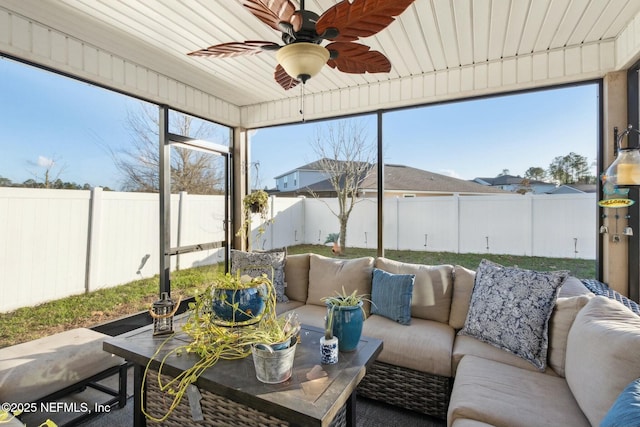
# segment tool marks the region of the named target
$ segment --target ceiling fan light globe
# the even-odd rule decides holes
[[[305,42],[298,42],[281,47],[276,53],[276,58],[278,62],[290,76],[299,79],[305,80],[318,74],[329,58],[330,54],[326,48],[318,44]]]

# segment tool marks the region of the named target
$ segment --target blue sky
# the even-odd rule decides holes
[[[55,160],[58,164],[52,169],[64,181],[95,185],[116,185],[118,173],[105,146],[117,146],[126,142],[130,137],[124,126],[127,108],[135,108],[139,102],[125,96],[32,67],[3,59],[0,63],[0,92],[2,96],[0,104],[0,116],[2,120],[2,136],[0,140],[0,176],[19,182],[42,176],[45,170],[37,162],[46,163],[44,159]]]
[[[383,114],[383,135],[385,143],[385,163],[402,164],[465,179],[496,176],[505,168],[515,175],[522,174],[531,166],[548,167],[554,157],[574,152],[587,157],[589,162],[595,162],[597,149],[597,85],[587,85],[416,108],[395,111]],[[56,160],[54,170],[63,181],[119,188],[119,176],[106,146],[116,150],[128,144],[132,139],[125,126],[127,109],[137,109],[141,101],[5,59],[0,59],[0,111],[2,135],[0,139],[0,176],[19,182],[32,178],[41,178],[47,161]],[[252,137],[252,162],[259,162],[259,187],[274,187],[274,177],[316,159],[309,146],[318,126],[327,125],[322,123],[307,123],[256,130]],[[356,118],[367,129],[370,142],[376,143],[376,119],[373,114]]]
[[[383,135],[385,147],[385,163],[406,165],[464,179],[479,177],[494,177],[507,168],[512,175],[523,175],[529,167],[541,167],[546,170],[555,157],[574,152],[587,158],[590,164],[596,161],[598,120],[597,111],[598,86],[592,84],[587,86],[573,86],[560,89],[532,92],[399,110],[383,114]],[[259,129],[252,138],[253,161],[272,156],[274,151],[282,154],[276,162],[259,164],[261,181],[272,187],[274,177],[315,159],[308,146],[314,135],[315,127],[323,124],[310,124]],[[368,130],[372,144],[376,143],[376,115],[357,117]]]

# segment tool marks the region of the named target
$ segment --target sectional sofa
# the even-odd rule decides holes
[[[384,340],[384,348],[357,391],[361,395],[447,420],[448,426],[597,426],[605,418],[625,387],[640,377],[640,317],[618,302],[590,292],[581,281],[562,272],[542,273],[501,266],[483,261],[476,272],[459,266],[408,264],[384,258],[333,259],[313,254],[288,255],[284,266],[285,294],[276,307],[279,313],[295,310],[303,323],[323,328],[326,308],[320,299],[342,289],[371,295],[374,305],[366,304],[367,317],[362,334]],[[394,279],[408,276],[413,280],[409,301],[381,292],[395,288]],[[381,271],[392,281],[374,280],[374,271]],[[399,310],[410,316],[408,323]]]

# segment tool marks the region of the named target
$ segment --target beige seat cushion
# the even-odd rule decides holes
[[[466,355],[470,355],[484,358],[517,367],[522,369],[539,372],[538,368],[526,360],[520,357],[470,336],[458,335],[455,339],[452,358],[452,368],[453,376],[457,376],[457,369],[460,362]],[[547,366],[544,373],[556,376],[556,373]]]
[[[569,332],[567,345],[565,371],[566,379],[578,403],[593,425],[599,425],[601,421],[618,396],[630,382],[640,377],[640,317],[620,303],[603,296],[597,296],[590,299],[584,308],[577,315]]]
[[[108,336],[90,329],[78,328],[20,344],[0,349],[0,402],[30,402],[74,384],[113,366],[123,363],[123,359],[102,350],[102,343]]]
[[[502,363],[473,356],[465,356],[458,366],[449,406],[447,420],[448,426],[456,425],[457,419],[469,419],[496,426],[523,427],[556,427],[560,426],[585,427],[590,426],[589,421],[581,411],[566,382],[563,378],[523,369]]]
[[[463,328],[465,323],[469,308],[474,285],[476,272],[456,264],[453,271],[453,290],[449,323],[453,328],[458,330]]]
[[[306,302],[308,304],[326,306],[321,298],[335,295],[338,292],[342,293],[343,288],[348,295],[355,291],[359,294],[366,295],[370,300],[372,281],[372,276],[374,259],[371,257],[367,257],[352,259],[336,259],[314,254],[310,254],[309,282],[308,295]],[[367,301],[364,305],[366,311],[368,314],[370,304]]]
[[[444,323],[448,322],[453,290],[453,266],[449,265],[440,265],[434,266],[406,263],[379,257],[375,261],[375,267],[393,274],[415,274],[415,278],[412,296],[411,311],[412,318],[418,318],[438,321]]]
[[[308,252],[307,254],[287,255],[284,270],[284,280],[286,284],[285,293],[290,300],[302,302],[306,302],[308,296],[309,274],[310,261]]]
[[[451,352],[455,332],[448,324],[429,320],[413,318],[411,325],[403,325],[382,316],[372,315],[364,321],[363,335],[381,339],[384,343],[383,349],[377,359],[378,361],[423,372],[447,377],[451,377]]]

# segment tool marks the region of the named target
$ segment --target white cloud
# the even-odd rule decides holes
[[[459,179],[465,179],[453,169],[443,169],[439,170],[439,172],[440,174]]]
[[[38,166],[46,168],[49,168],[53,166],[55,162],[53,159],[48,158],[44,156],[38,156],[37,163]]]

